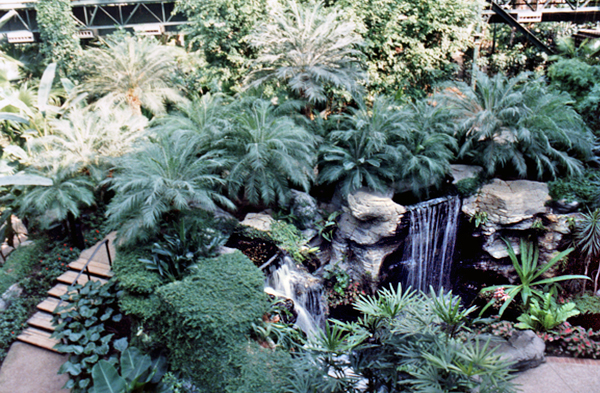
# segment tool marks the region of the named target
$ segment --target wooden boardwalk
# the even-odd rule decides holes
[[[75,280],[80,284],[85,284],[89,279],[86,273],[79,274],[96,249],[104,240],[109,239],[109,248],[110,256],[114,258],[115,252],[113,243],[116,233],[114,232],[90,248],[83,251],[78,259],[68,264],[69,270],[57,278],[57,284],[47,292],[49,297],[36,306],[38,310],[27,322],[29,326],[16,339],[43,348],[56,352],[53,348],[59,341],[50,337],[55,328],[52,324],[53,314],[60,301],[60,296],[68,292],[70,285],[74,284]],[[94,256],[88,266],[91,280],[96,281],[106,282],[114,275],[110,267],[109,260],[105,246],[103,245]]]

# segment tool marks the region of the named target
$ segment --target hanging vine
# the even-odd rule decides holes
[[[67,75],[73,71],[75,65],[75,61],[81,50],[80,44],[76,34],[78,30],[74,19],[72,15],[71,5],[69,0],[39,0],[36,6],[37,14],[37,21],[40,33],[41,43],[40,52],[45,60],[46,64],[56,62],[62,74]]]

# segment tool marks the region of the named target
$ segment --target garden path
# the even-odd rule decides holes
[[[514,381],[519,387],[522,393],[600,393],[600,360],[551,357],[546,357],[546,363],[534,368],[519,374]]]
[[[49,291],[50,297],[38,305],[39,311],[28,322],[29,326],[18,338],[21,342],[13,343],[0,369],[0,393],[63,393],[68,391],[61,388],[68,379],[66,375],[57,375],[58,368],[66,361],[67,356],[52,352],[52,347],[56,341],[48,337],[53,329],[50,321],[52,317],[51,313],[58,302],[58,298],[61,294],[66,292],[67,286],[73,282],[77,273],[90,258],[96,249],[104,240],[109,239],[109,249],[111,257],[115,255],[115,251],[113,243],[117,232],[113,232],[92,247],[83,251],[78,260],[71,262],[68,267],[72,269],[58,278],[59,283]],[[90,273],[102,275],[103,279],[91,275],[92,280],[97,279],[103,280],[111,276],[109,258],[103,246],[93,258],[90,267]],[[77,282],[84,284],[89,279],[83,273]]]

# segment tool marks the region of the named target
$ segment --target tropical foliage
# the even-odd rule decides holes
[[[182,53],[177,47],[165,46],[152,39],[126,36],[120,38],[106,38],[101,47],[86,49],[83,61],[86,64],[88,75],[84,83],[87,90],[93,95],[112,103],[126,103],[136,115],[140,115],[142,107],[156,114],[165,112],[165,103],[170,102],[180,102],[182,98],[170,79],[170,75],[176,64],[176,57]]]
[[[174,135],[160,135],[141,146],[138,151],[122,157],[115,168],[115,174],[105,182],[116,194],[107,210],[110,224],[119,229],[119,237],[126,241],[133,241],[147,238],[158,233],[161,222],[168,213],[181,214],[193,209],[216,210],[219,204],[234,209],[233,204],[221,194],[220,187],[226,183],[217,173],[224,165],[224,160],[209,153],[198,157],[193,145]]]
[[[359,80],[362,76],[358,65],[361,52],[355,48],[363,42],[355,31],[356,27],[354,23],[342,20],[342,10],[324,8],[321,2],[305,5],[299,5],[293,0],[289,0],[286,10],[277,4],[270,14],[270,20],[260,27],[257,32],[250,37],[251,42],[258,50],[258,56],[254,63],[254,70],[248,75],[252,86],[257,86],[272,79],[287,84],[290,90],[298,96],[306,99],[311,103],[322,102],[327,99],[325,90],[327,86],[346,89],[349,93],[357,90]]]
[[[480,73],[477,78],[475,90],[466,84],[459,84],[446,90],[439,98],[454,111],[458,122],[458,135],[460,146],[458,157],[468,162],[483,166],[489,176],[516,176],[524,178],[539,179],[552,178],[564,174],[571,176],[581,174],[583,169],[582,163],[592,158],[593,137],[583,121],[570,104],[572,103],[568,95],[552,92],[539,80],[534,81],[525,73],[511,79],[499,74],[492,78]]]
[[[314,152],[314,140],[311,134],[302,127],[297,125],[292,118],[284,115],[285,108],[276,108],[267,100],[251,98],[235,107],[238,114],[234,117],[231,129],[217,145],[224,150],[223,154],[233,164],[228,168],[227,185],[229,195],[239,201],[246,201],[251,204],[268,206],[275,203],[284,204],[289,200],[290,187],[295,186],[307,191],[311,183]]]

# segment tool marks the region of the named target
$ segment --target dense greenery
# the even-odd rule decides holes
[[[66,0],[43,0],[36,3],[36,19],[40,32],[41,44],[40,53],[44,57],[46,64],[57,63],[63,74],[68,74],[74,71],[74,66],[78,58],[81,54],[81,48],[76,34],[78,30],[75,20],[72,14],[70,1]]]

